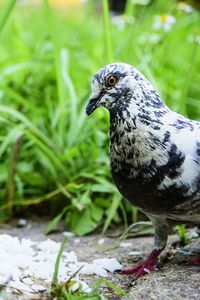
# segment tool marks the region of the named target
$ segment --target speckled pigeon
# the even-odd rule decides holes
[[[110,116],[110,162],[112,177],[120,193],[137,208],[148,216],[155,228],[155,243],[154,248],[146,260],[142,263],[134,267],[122,269],[121,274],[134,274],[136,279],[157,268],[156,259],[166,245],[169,229],[172,224],[187,223],[200,224],[200,122],[191,120],[169,109],[162,100],[152,85],[136,68],[124,63],[113,63],[99,70],[93,77],[91,82],[92,94],[85,112],[90,115],[96,108],[102,106],[109,110]],[[198,257],[193,264],[200,264],[200,260]]]

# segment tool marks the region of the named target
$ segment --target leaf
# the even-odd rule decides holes
[[[108,208],[110,207],[110,201],[107,199],[100,198],[96,198],[95,201],[96,204],[101,207]]]
[[[89,196],[89,192],[87,191],[84,193],[83,193],[81,197],[79,202],[85,206],[90,204],[91,202],[91,198]]]
[[[107,193],[111,193],[113,192],[110,188],[109,186],[106,186],[102,184],[93,184],[91,187],[91,191],[94,192]]]
[[[73,218],[73,222],[71,222],[71,230],[76,234],[81,236],[86,234],[90,232],[95,229],[96,225],[92,218],[91,211],[89,208],[87,208],[82,212],[78,212],[78,211],[74,214],[71,215],[71,218]]]
[[[65,207],[60,214],[57,215],[47,226],[44,231],[45,234],[47,235],[53,231],[56,227],[57,225],[60,221],[65,213],[69,208],[67,207]]]
[[[103,278],[99,280],[95,283],[96,288],[97,287],[99,287],[103,285],[101,284],[105,284],[113,290],[118,294],[119,294],[126,297],[129,295],[122,289],[115,284],[111,282],[111,281],[104,278]]]
[[[107,188],[108,192],[113,192],[114,194],[117,190],[114,184],[109,181],[105,178],[101,177],[97,177],[96,180],[97,182],[106,188]]]
[[[86,208],[82,211],[76,210],[72,212],[70,212],[67,216],[66,221],[69,225],[71,230],[76,234],[81,236],[87,234],[91,232],[98,226],[99,222],[102,218],[103,214],[103,209],[97,206],[96,204],[92,203],[91,205]]]
[[[103,215],[103,209],[94,203],[92,203],[91,208],[91,212],[93,220],[97,223],[102,219]]]
[[[4,153],[8,148],[10,144],[12,144],[18,135],[21,134],[22,130],[21,131],[22,127],[20,126],[18,127],[16,127],[12,128],[4,139],[0,146],[0,159]]]
[[[104,224],[103,230],[103,234],[105,233],[109,226],[111,222],[114,217],[117,210],[121,202],[121,196],[117,194],[116,193],[113,197],[113,200],[110,208],[108,214],[107,218]]]
[[[9,107],[5,105],[0,104],[0,113],[4,113],[9,115],[9,119],[11,117],[13,117],[19,121],[23,124],[25,128],[30,128],[28,129],[36,135],[34,136],[37,136],[45,143],[50,147],[55,148],[55,146],[47,136],[39,129],[24,115],[15,109]]]

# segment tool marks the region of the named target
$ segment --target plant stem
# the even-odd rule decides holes
[[[133,16],[134,10],[134,2],[133,4],[132,0],[127,0],[126,6],[125,9],[125,15],[129,17]]]
[[[13,211],[13,203],[15,196],[15,183],[16,167],[19,154],[22,141],[22,135],[18,136],[13,147],[11,155],[11,160],[10,167],[8,172],[7,191],[8,207],[8,213],[10,218],[12,217]]]
[[[133,223],[136,223],[138,220],[138,209],[137,208],[133,206],[132,209],[132,219]]]
[[[66,123],[65,124],[66,116],[66,110],[65,91],[64,87],[62,69],[62,67],[65,73],[67,67],[66,63],[68,59],[67,56],[67,51],[64,52],[65,63],[64,66],[62,65],[63,61],[63,52],[60,48],[57,36],[54,19],[53,12],[48,0],[44,0],[44,6],[46,17],[48,24],[49,28],[49,32],[54,48],[54,62],[56,78],[57,86],[57,92],[60,111],[60,117],[58,126],[59,132],[62,138],[61,140],[64,140],[65,129]]]
[[[15,4],[16,4],[16,0],[9,0],[7,3],[7,4],[4,9],[4,10],[0,19],[0,34],[1,34],[5,25],[8,20],[11,13],[13,9]]]
[[[104,27],[105,41],[106,49],[107,63],[111,63],[113,60],[112,40],[111,36],[110,25],[109,7],[108,0],[102,0],[103,7],[103,11]]]

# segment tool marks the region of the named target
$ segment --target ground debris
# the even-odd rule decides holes
[[[166,262],[162,270],[150,273],[133,285],[133,278],[130,276],[122,276],[118,274],[107,273],[107,279],[120,288],[129,293],[131,300],[146,299],[162,299],[195,300],[199,299],[200,291],[200,273],[198,267],[190,266],[188,267],[181,263],[186,257],[185,253],[190,253],[194,250],[199,248],[200,243],[200,239],[194,239],[190,244],[186,246],[180,251],[172,251],[171,245],[175,244],[179,238],[175,235],[169,237],[168,245],[166,249],[163,253]],[[66,246],[66,252],[71,253],[75,253],[78,262],[84,262],[89,263],[100,258],[116,258],[124,266],[130,266],[144,259],[152,248],[153,242],[153,237],[138,237],[122,241],[115,238],[110,238],[97,234],[83,237],[69,237]],[[46,252],[50,244],[44,242],[48,240],[43,233],[47,223],[45,222],[34,222],[28,221],[29,227],[18,228],[12,225],[0,228],[0,234],[8,234],[21,239],[24,238],[37,242],[42,242],[40,248]],[[40,293],[39,290],[34,293],[24,294],[20,294],[20,290],[7,290],[7,295],[0,296],[0,300],[53,300],[47,290],[45,293]],[[99,292],[107,296],[111,300],[126,300],[127,297],[119,295],[108,286],[104,284],[99,288]],[[51,250],[56,256],[58,248],[54,245],[63,241],[63,230],[59,233],[54,233],[50,235],[52,241]],[[91,287],[102,277],[95,275],[79,274],[81,280]],[[31,278],[33,284],[25,277],[20,278],[28,285],[35,286],[43,285],[42,281]],[[121,242],[132,244],[125,247],[126,244],[120,245]],[[103,245],[98,242],[103,238]],[[50,287],[48,282],[45,288]],[[37,248],[37,243],[32,249]]]

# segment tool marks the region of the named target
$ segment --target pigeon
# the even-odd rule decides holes
[[[136,280],[146,274],[159,268],[157,261],[158,256],[166,246],[169,230],[173,225],[183,223],[200,224],[200,122],[189,119],[173,111],[164,103],[151,83],[135,68],[128,64],[117,62],[108,65],[98,70],[91,80],[92,93],[86,108],[86,114],[90,115],[97,107],[104,107],[109,111],[110,117],[110,167],[114,183],[123,197],[145,214],[151,221],[155,227],[154,240],[154,247],[146,260],[136,266],[122,269],[121,274],[133,274]],[[192,263],[200,265],[200,258],[196,258]]]

